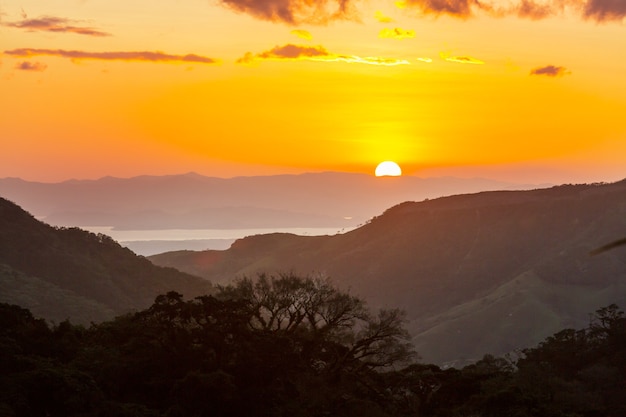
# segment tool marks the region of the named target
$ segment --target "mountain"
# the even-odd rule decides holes
[[[30,182],[15,178],[0,179],[0,194],[15,202],[47,223],[59,226],[109,226],[119,229],[133,230],[152,229],[234,229],[303,227],[310,228],[337,227],[354,227],[386,209],[403,201],[437,197],[450,194],[512,188],[529,188],[524,185],[480,179],[397,177],[376,178],[371,175],[325,172],[312,174],[239,177],[226,179],[202,176],[195,173],[165,176],[142,176],[126,179],[107,177],[96,180],[72,180],[59,183],[44,183]]]
[[[213,286],[207,281],[173,269],[160,267],[124,248],[107,236],[94,234],[75,228],[54,228],[39,221],[15,204],[0,197],[0,302],[17,304],[30,309],[37,315],[58,322],[69,318],[75,323],[86,323],[108,319],[131,310],[148,307],[157,295],[176,290],[190,297],[211,292]]]
[[[155,264],[172,267],[222,283],[239,276],[252,276],[259,272],[291,271],[299,273],[328,275],[338,285],[366,299],[372,307],[400,307],[408,312],[408,326],[418,351],[427,362],[450,363],[480,358],[484,353],[502,354],[533,345],[562,328],[588,325],[588,312],[613,303],[626,305],[626,247],[620,247],[597,256],[589,256],[591,250],[626,235],[626,184],[625,180],[614,184],[570,185],[527,191],[502,191],[453,196],[418,202],[406,202],[393,207],[363,226],[344,234],[329,236],[300,236],[285,234],[257,235],[236,241],[228,250],[195,252],[191,251],[172,252],[149,257]]]

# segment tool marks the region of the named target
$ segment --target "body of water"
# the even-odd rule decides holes
[[[175,229],[153,230],[117,230],[112,227],[96,226],[80,226],[80,228],[95,233],[101,233],[109,236],[124,246],[129,248],[139,255],[148,256],[159,253],[177,250],[205,250],[209,249],[220,250],[227,249],[236,240],[248,236],[275,233],[290,233],[303,236],[333,235],[347,232],[355,228],[348,228],[341,229],[333,228],[269,228],[247,229]]]

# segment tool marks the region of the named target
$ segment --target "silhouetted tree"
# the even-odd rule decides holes
[[[250,328],[276,333],[297,335],[302,344],[303,354],[315,355],[316,366],[335,373],[348,367],[356,370],[363,368],[373,369],[406,363],[415,357],[408,332],[404,329],[405,315],[400,309],[381,310],[374,316],[368,311],[363,300],[334,288],[328,279],[302,277],[289,273],[276,276],[262,274],[255,280],[244,278],[231,285],[220,287],[218,297],[237,300],[248,300],[252,314],[249,324]]]

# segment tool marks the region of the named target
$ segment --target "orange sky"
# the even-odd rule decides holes
[[[161,0],[129,2],[118,0],[3,0],[0,7],[0,176],[42,181],[187,172],[224,176],[331,171],[372,172],[380,160],[395,160],[407,175],[479,176],[523,182],[614,181],[626,176],[626,0],[572,0],[535,3],[531,0],[488,2],[465,0],[350,1],[258,0]]]

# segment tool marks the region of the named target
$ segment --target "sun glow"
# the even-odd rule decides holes
[[[385,161],[380,163],[379,163],[375,170],[375,174],[377,177],[386,176],[401,176],[402,172],[400,167],[397,163],[390,161]]]

